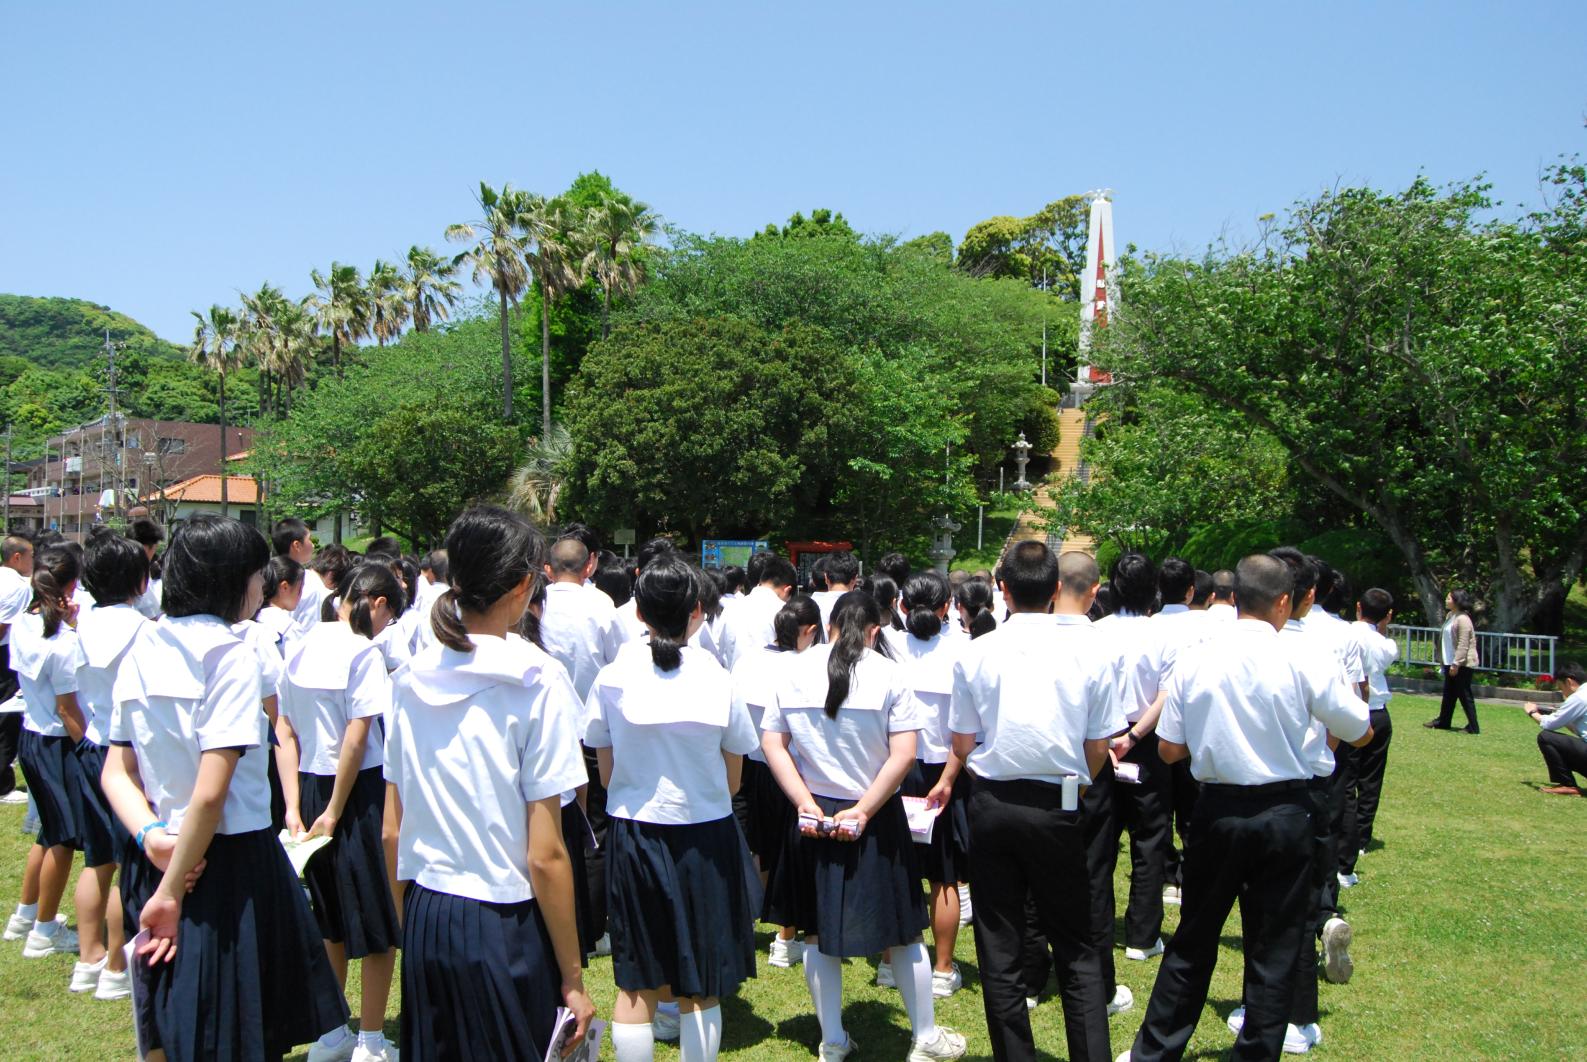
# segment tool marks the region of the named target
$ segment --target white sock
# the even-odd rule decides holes
[[[35,917],[33,931],[43,936],[50,937],[54,937],[60,928],[60,923],[55,920],[47,922],[39,920]]]
[[[325,1048],[335,1048],[353,1035],[350,1029],[344,1025],[332,1029],[318,1039],[318,1045]]]
[[[384,1040],[383,1030],[368,1031],[360,1029],[357,1035],[358,1042],[368,1050],[373,1052],[378,1051],[383,1046]]]
[[[653,1062],[654,1054],[654,1037],[651,1023],[622,1023],[613,1021],[609,1027],[617,1062]]]
[[[718,1005],[708,1008],[682,1013],[680,1017],[680,1054],[683,1062],[715,1062],[719,1052],[723,1027],[721,1009]]]
[[[807,946],[804,955],[804,971],[824,1041],[833,1044],[842,1044],[848,1041],[842,1019],[842,960]]]
[[[895,980],[907,1012],[915,1039],[928,1041],[935,1037],[934,1004],[931,982],[931,966],[923,942],[917,942],[906,947],[892,949],[892,962]]]
[[[16,917],[23,918],[36,921],[37,917],[38,904],[36,902],[31,904],[18,903],[16,910]]]

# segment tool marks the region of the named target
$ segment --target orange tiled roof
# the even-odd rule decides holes
[[[173,484],[161,490],[144,494],[144,501],[156,500],[162,497],[171,502],[207,503],[220,504],[220,476],[216,474],[201,474]],[[232,475],[227,477],[228,503],[252,506],[258,502],[258,486],[254,477],[245,475]]]

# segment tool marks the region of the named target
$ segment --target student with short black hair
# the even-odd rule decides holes
[[[402,1044],[410,1058],[544,1058],[558,1006],[573,1010],[581,1040],[595,1011],[583,984],[572,865],[562,832],[561,795],[585,783],[576,727],[581,709],[565,671],[522,639],[508,638],[529,604],[545,554],[544,540],[523,517],[493,506],[480,506],[462,513],[448,530],[449,586],[430,611],[434,638],[394,680],[394,702],[385,746],[387,864],[402,917]]]
[[[715,1060],[723,1037],[720,1001],[755,971],[754,923],[760,887],[746,872],[749,860],[732,811],[732,794],[739,786],[741,757],[756,745],[757,736],[746,707],[733,699],[731,679],[712,655],[689,642],[702,620],[697,571],[670,552],[650,558],[635,587],[636,614],[649,631],[647,642],[630,641],[597,677],[587,700],[584,743],[596,750],[607,791],[608,837],[607,870],[614,977],[619,992],[611,1036],[619,1062],[648,1062],[653,1052],[655,1011],[664,994],[680,1002],[680,1054],[686,1062]]]
[[[11,627],[26,610],[32,598],[31,578],[34,550],[31,540],[19,534],[7,534],[0,542],[0,706],[15,705],[14,695],[18,687],[15,673],[9,662]],[[26,804],[26,795],[16,788],[16,761],[22,727],[22,712],[0,708],[0,804]],[[6,940],[18,939],[8,926]],[[31,876],[36,878],[36,868],[30,863]]]
[[[160,592],[156,554],[159,547],[166,537],[165,529],[159,522],[148,516],[141,516],[132,520],[129,526],[127,536],[143,549],[149,562],[149,580],[146,589],[134,605],[148,619],[157,619],[160,613]]]
[[[1578,663],[1569,663],[1561,667],[1555,683],[1566,699],[1553,713],[1545,715],[1534,703],[1526,706],[1528,717],[1539,723],[1538,745],[1549,774],[1549,784],[1540,788],[1540,792],[1551,795],[1577,796],[1581,794],[1575,775],[1587,775],[1587,690],[1582,689],[1587,680],[1587,669]]]
[[[1375,587],[1362,592],[1357,604],[1356,635],[1363,648],[1363,663],[1369,689],[1369,717],[1374,736],[1369,744],[1356,751],[1346,785],[1344,819],[1347,829],[1345,841],[1341,845],[1339,875],[1353,884],[1357,860],[1369,845],[1381,796],[1393,723],[1388,710],[1391,694],[1385,669],[1399,658],[1398,642],[1387,633],[1394,616],[1394,598],[1388,590]]]
[[[310,528],[304,521],[295,517],[288,517],[277,521],[272,530],[271,540],[275,555],[289,558],[304,567],[305,575],[298,604],[293,611],[296,627],[293,637],[301,637],[321,621],[323,601],[329,595],[329,588],[315,565],[316,551]]]
[[[966,1049],[963,1036],[935,1022],[930,963],[920,936],[927,920],[899,786],[914,762],[922,711],[897,664],[887,658],[880,636],[882,613],[874,596],[853,590],[836,602],[826,644],[814,647],[790,660],[762,720],[764,750],[769,767],[798,813],[789,845],[775,868],[769,887],[767,920],[806,931],[805,974],[821,1029],[820,1062],[842,1062],[856,1047],[842,1026],[842,960],[892,949],[892,965],[912,1030],[911,1062],[961,1057]]]
[[[887,577],[893,581],[896,586],[900,587],[907,581],[912,569],[909,561],[904,555],[898,552],[889,552],[881,557],[875,567],[876,572]]]
[[[824,632],[829,625],[832,607],[841,595],[855,588],[861,565],[851,552],[841,551],[823,555],[817,566],[825,584],[819,591],[811,594],[823,614],[821,628]]]
[[[798,580],[798,574],[792,563],[785,558],[771,554],[757,554],[751,559],[760,578],[747,596],[734,604],[723,625],[719,659],[731,671],[741,659],[771,642],[774,638],[773,621],[780,608],[794,593]]]
[[[384,561],[399,560],[403,554],[402,544],[395,537],[382,535],[373,539],[364,548],[364,558],[371,560],[378,559]]]
[[[1194,571],[1194,588],[1189,605],[1193,611],[1205,611],[1210,602],[1213,589],[1213,574],[1199,568]]]
[[[265,718],[260,709],[261,672],[256,654],[230,627],[244,618],[250,594],[257,595],[270,551],[259,532],[237,521],[200,513],[179,525],[164,556],[164,618],[140,629],[117,674],[104,793],[146,857],[124,866],[123,899],[151,940],[137,959],[139,1040],[172,1060],[275,1057],[345,1022],[347,1015],[300,885],[269,821]]]

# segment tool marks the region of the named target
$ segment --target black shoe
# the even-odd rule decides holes
[[[1477,735],[1481,732],[1478,728],[1469,726],[1461,729],[1463,730],[1461,732],[1472,735]]]
[[[1452,729],[1448,723],[1443,723],[1436,719],[1426,721],[1423,725],[1425,728],[1437,730],[1447,730]]]

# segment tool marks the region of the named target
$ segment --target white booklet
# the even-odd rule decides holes
[[[569,1055],[564,1058],[562,1052],[577,1030],[577,1021],[573,1013],[566,1007],[559,1007],[544,1062],[598,1062],[600,1045],[605,1023],[598,1019],[592,1019],[582,1043]]]
[[[308,860],[317,852],[331,842],[332,838],[325,835],[311,836],[307,834],[295,835],[284,829],[279,832],[278,838],[288,856],[295,873],[301,878]]]
[[[916,843],[927,844],[931,842],[936,822],[943,808],[928,808],[926,798],[905,796],[902,799],[912,837]]]

